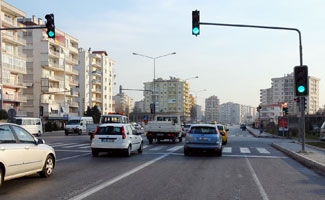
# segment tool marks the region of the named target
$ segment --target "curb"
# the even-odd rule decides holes
[[[277,144],[273,143],[272,144],[271,146],[287,155],[298,162],[307,167],[315,171],[320,174],[325,176],[325,165],[322,164],[305,157],[297,153],[284,148]]]
[[[251,130],[247,128],[247,131],[252,135],[255,137],[260,138],[277,138],[284,139],[288,139],[288,138],[280,136],[277,136],[270,134],[270,136],[263,136],[253,133],[253,131],[251,131]]]
[[[259,137],[259,136],[252,132],[250,129],[246,128],[249,133],[255,137]]]
[[[311,145],[307,144],[305,144],[305,146],[319,151],[325,152],[325,149]],[[293,142],[301,145],[301,143],[297,141],[295,141]]]

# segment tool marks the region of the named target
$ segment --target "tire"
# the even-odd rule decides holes
[[[224,143],[223,141],[223,145],[226,145],[227,143],[227,139]]]
[[[221,150],[217,150],[216,152],[216,156],[221,157],[222,155],[222,148]]]
[[[148,138],[149,142],[149,144],[152,144],[153,143],[153,139],[152,138]]]
[[[66,131],[65,134],[67,136],[70,134]]]
[[[99,153],[97,150],[93,150],[92,148],[92,153],[93,157],[98,157]]]
[[[0,188],[3,183],[4,179],[4,173],[1,167],[0,168]]]
[[[78,135],[82,135],[82,130],[80,129],[79,128]]]
[[[142,153],[143,151],[143,141],[140,145],[139,150],[138,148],[138,153]]]
[[[180,143],[182,142],[182,137],[180,137],[178,138]]]
[[[159,139],[157,139],[157,143],[160,143],[162,141]]]
[[[172,138],[172,143],[175,144],[176,142],[176,138],[174,138],[176,137]]]
[[[190,151],[185,149],[184,150],[184,156],[189,156],[190,155]]]
[[[47,177],[51,176],[54,170],[54,161],[55,163],[53,156],[49,155],[48,155],[45,161],[42,171],[39,173],[41,177],[47,178]]]
[[[126,157],[130,157],[131,155],[131,145],[129,145],[127,150],[125,151],[125,155]]]

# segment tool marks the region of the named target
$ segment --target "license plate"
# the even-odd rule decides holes
[[[210,139],[201,137],[200,136],[199,140],[204,141],[208,141]]]
[[[157,136],[164,136],[164,134],[157,134]]]
[[[101,142],[114,142],[114,139],[106,138],[102,139],[101,138]]]

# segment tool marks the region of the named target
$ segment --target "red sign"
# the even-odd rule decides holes
[[[284,123],[284,128],[288,128],[288,118],[284,118],[280,117],[279,120],[279,128],[282,128],[283,126],[283,121]]]

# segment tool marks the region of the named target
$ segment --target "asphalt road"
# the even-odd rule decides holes
[[[8,181],[0,188],[0,199],[95,199],[201,199],[287,199],[305,199],[325,199],[325,177],[317,174],[301,165],[270,146],[271,143],[282,139],[254,138],[246,131],[242,131],[237,127],[231,127],[228,136],[228,144],[224,146],[223,156],[219,157],[204,153],[198,153],[188,157],[183,156],[183,143],[171,144],[167,142],[150,144],[145,139],[145,148],[142,154],[135,153],[129,158],[118,155],[103,154],[97,158],[91,157],[89,137],[85,135],[81,136],[76,135],[66,136],[60,133],[56,134],[47,134],[43,137],[47,143],[53,146],[57,155],[57,164],[53,175],[46,179],[40,178],[36,175]]]

